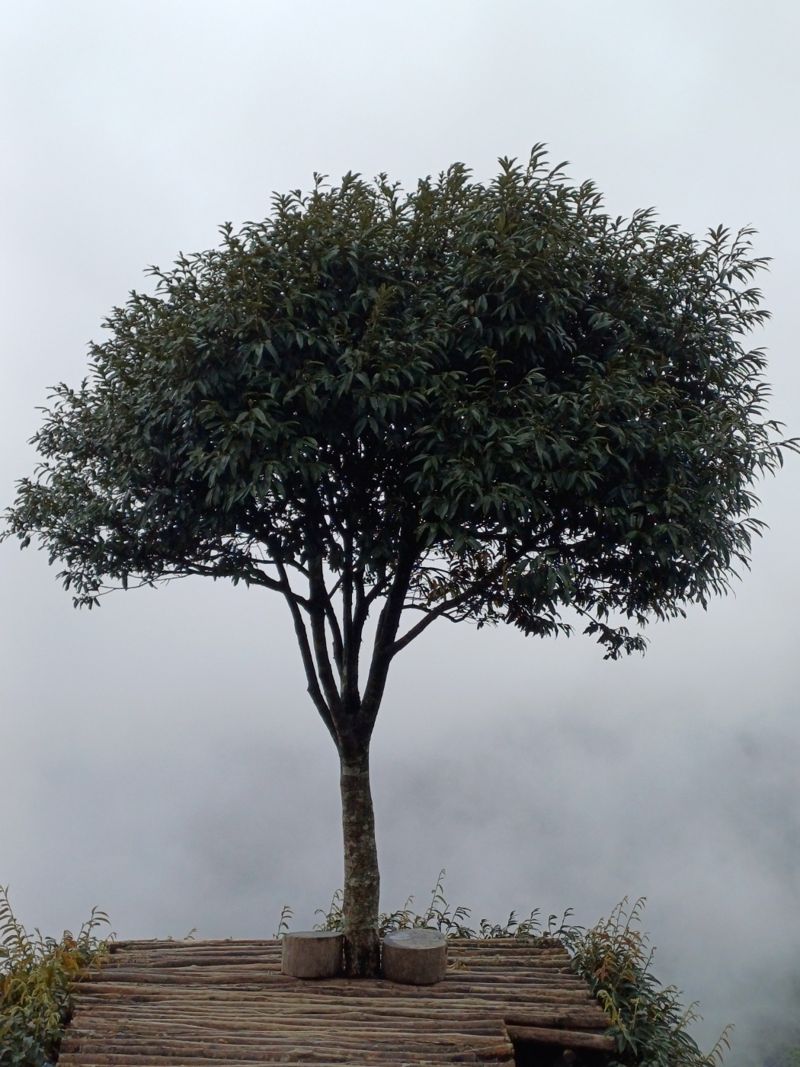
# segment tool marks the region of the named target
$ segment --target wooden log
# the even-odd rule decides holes
[[[390,981],[415,985],[428,985],[437,983],[445,977],[447,962],[447,945],[445,939],[438,931],[414,928],[395,931],[386,935],[383,944],[383,976]]]
[[[564,1029],[575,1029],[593,1031],[605,1031],[611,1023],[599,1007],[595,1009],[568,1009],[556,1012],[543,1011],[533,1012],[529,1011],[504,1013],[504,1021],[507,1026],[513,1026]]]
[[[331,978],[341,974],[343,962],[343,936],[339,933],[328,931],[304,931],[285,934],[283,940],[281,969],[283,974],[298,978],[311,979]]]
[[[616,1050],[616,1042],[612,1037],[598,1034],[550,1028],[511,1026],[507,1026],[507,1033],[513,1043],[530,1043],[554,1045],[561,1048],[592,1050],[611,1052]]]

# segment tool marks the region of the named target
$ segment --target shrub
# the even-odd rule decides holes
[[[66,930],[59,940],[43,936],[39,930],[29,933],[14,915],[9,900],[7,887],[0,887],[0,1067],[44,1067],[56,1058],[63,1031],[72,1011],[70,990],[73,982],[99,961],[106,950],[107,940],[98,939],[97,930],[109,922],[105,913],[95,908],[76,936]]]
[[[623,900],[608,917],[589,929],[574,927],[561,932],[563,941],[571,953],[575,970],[586,979],[610,1019],[608,1033],[617,1039],[618,1057],[613,1066],[636,1067],[717,1067],[730,1045],[730,1026],[726,1028],[712,1050],[703,1054],[688,1029],[699,1017],[696,1003],[684,1008],[681,1002],[681,992],[673,985],[663,986],[652,972],[654,951],[639,926],[645,898],[640,898],[629,909],[627,900]]]

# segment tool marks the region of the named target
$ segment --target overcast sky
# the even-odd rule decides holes
[[[775,259],[762,285],[774,320],[755,342],[769,346],[774,415],[800,433],[800,378],[796,348],[799,11],[797,4],[669,0],[362,2],[4,0],[0,8],[0,205],[3,239],[0,249],[0,504],[36,460],[28,445],[49,385],[83,377],[88,342],[111,306],[147,283],[142,268],[215,243],[219,223],[263,217],[272,191],[310,185],[312,172],[386,172],[408,184],[459,159],[490,179],[499,155],[524,155],[541,140],[576,180],[595,179],[614,215],[645,206],[699,234],[710,225],[756,225],[758,251]],[[763,485],[761,517],[771,524],[736,595],[671,625],[652,628],[648,656],[610,665],[588,638],[542,643],[512,633],[439,625],[397,659],[373,744],[373,769],[385,907],[425,894],[443,866],[452,899],[490,917],[536,906],[592,922],[625,895],[649,897],[645,921],[659,947],[658,973],[679,983],[706,1008],[705,1037],[732,1019],[743,1034],[758,1014],[786,1011],[781,992],[800,954],[800,835],[797,605],[800,462],[791,457],[780,477]],[[292,904],[302,928],[342,881],[336,754],[306,695],[286,609],[268,593],[194,580],[106,598],[100,612],[75,612],[42,554],[0,548],[0,799],[0,873],[22,918],[51,932],[78,924],[95,902],[108,911],[120,936],[272,936],[282,904]]]

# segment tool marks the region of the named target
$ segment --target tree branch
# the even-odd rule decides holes
[[[310,608],[309,612],[314,654],[317,666],[318,676],[332,716],[336,718],[341,709],[341,696],[334,677],[328,650],[325,622],[333,617],[334,654],[341,664],[342,646],[341,632],[325,587],[322,560],[319,555],[315,555],[309,565]]]
[[[390,654],[391,659],[418,636],[438,618],[447,617],[449,612],[463,604],[474,595],[484,590],[511,564],[518,561],[517,559],[511,561],[504,559],[480,579],[472,583],[461,593],[442,602],[437,606],[429,609],[425,617],[416,624],[399,639],[393,643]]]
[[[343,669],[344,653],[344,644],[342,630],[333,605],[330,592],[323,587],[323,600],[326,618],[330,627],[333,647],[334,661],[341,677]]]
[[[289,606],[307,680],[307,691],[338,748],[339,739],[330,709],[326,702],[321,690],[307,633],[296,597],[290,590],[286,568],[277,558],[275,562],[285,587],[282,591]]]
[[[359,699],[358,684],[359,678],[359,654],[363,629],[363,625],[357,627],[354,622],[354,594],[357,605],[359,590],[363,591],[363,582],[360,575],[354,574],[352,534],[348,528],[344,532],[344,567],[342,575],[343,628],[344,636],[342,662],[340,666],[340,673],[343,698],[347,707],[358,705]]]
[[[384,566],[380,576],[370,590],[366,593],[362,577],[356,585],[356,599],[354,613],[354,625],[361,631],[366,622],[371,605],[382,595],[391,580],[387,574]]]
[[[300,604],[304,607],[308,607],[308,601],[292,589],[284,568],[284,578],[279,581],[257,569],[252,569],[248,566],[243,566],[241,562],[226,561],[224,556],[220,556],[217,564],[211,563],[207,565],[199,563],[193,563],[184,569],[182,573],[221,578],[233,578],[238,577],[244,581],[259,585],[285,595],[290,595]]]
[[[416,557],[416,547],[410,535],[399,547],[397,565],[386,600],[379,617],[371,663],[362,701],[362,708],[367,718],[367,728],[371,730],[382,698],[397,632]]]

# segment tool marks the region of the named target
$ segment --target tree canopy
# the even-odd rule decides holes
[[[503,159],[499,177],[484,186],[459,164],[405,195],[383,175],[373,184],[349,174],[333,189],[318,175],[313,192],[275,196],[271,216],[237,231],[225,224],[219,249],[180,257],[168,272],[153,268],[155,293],[135,293],[105,321],[109,339],[91,346],[91,374],[78,390],[60,384],[34,442],[43,459],[36,479],[23,481],[8,524],[24,540],[37,533],[80,603],[92,605],[105,582],[154,581],[188,572],[229,578],[286,592],[285,568],[353,573],[359,604],[388,590],[401,570],[404,603],[422,613],[413,633],[438,616],[509,622],[532,635],[567,630],[561,608],[576,608],[612,656],[642,644],[620,621],[671,616],[727,586],[732,565],[746,560],[754,529],[752,478],[781,459],[764,411],[763,352],[744,348],[743,337],[767,315],[750,280],[765,261],[752,256],[748,231],[712,230],[702,242],[640,210],[629,219],[608,217],[593,183],[571,186],[536,147],[528,167]]]

